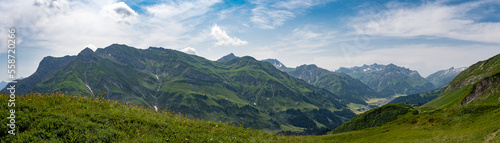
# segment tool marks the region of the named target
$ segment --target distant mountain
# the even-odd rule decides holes
[[[380,94],[385,97],[390,97],[397,94],[411,94],[420,93],[432,90],[436,88],[433,84],[429,82],[419,75],[417,71],[410,70],[406,68],[397,66],[393,64],[385,65],[373,64],[371,65],[364,65],[361,67],[357,67],[347,68],[343,67],[339,68],[336,72],[345,73],[359,80],[367,85],[372,89]]]
[[[390,104],[405,104],[413,106],[420,106],[425,104],[431,101],[439,96],[442,90],[442,88],[438,89],[437,89],[422,93],[403,96],[398,97],[393,100],[388,103]]]
[[[24,78],[18,80],[17,87],[16,89],[18,93],[22,93],[21,94],[29,92],[39,83],[50,76],[57,70],[64,66],[70,62],[75,59],[76,56],[54,57],[49,56],[44,58],[43,58],[41,62],[40,61],[39,66],[37,69],[33,74],[28,77]],[[41,92],[45,92],[43,91],[38,91]]]
[[[355,115],[347,107],[345,99],[324,89],[316,87],[282,72],[269,63],[258,61],[251,57],[234,58],[225,62],[214,62],[198,56],[186,54],[178,51],[160,48],[138,49],[124,45],[114,44],[104,48],[99,48],[94,52],[87,48],[83,50],[76,56],[69,56],[61,58],[48,57],[42,60],[37,71],[31,76],[19,81],[28,90],[32,89],[37,92],[58,91],[72,95],[93,96],[101,96],[106,99],[119,101],[124,103],[146,107],[155,107],[162,111],[178,112],[195,118],[216,121],[227,121],[258,129],[265,129],[273,132],[288,131],[306,134],[313,134],[325,128],[334,128]]]
[[[282,71],[287,72],[291,70],[293,70],[293,68],[286,67],[286,66],[276,59],[263,59],[265,60],[260,60],[262,61],[271,63],[273,66]]]
[[[302,79],[308,83],[325,89],[335,94],[339,95],[348,102],[362,104],[366,105],[366,102],[363,100],[367,100],[370,98],[375,98],[381,96],[375,92],[363,83],[358,80],[351,77],[343,73],[338,73],[326,70],[327,69],[320,68],[315,65],[304,65],[293,68],[286,67],[286,66],[276,59],[265,59],[264,61],[268,62],[272,64],[277,68],[283,71],[296,78]]]
[[[456,68],[452,67],[449,69],[445,70],[441,70],[434,73],[425,78],[427,80],[434,84],[437,87],[445,87],[449,82],[453,80],[453,78],[466,69],[467,69],[466,67]]]
[[[341,96],[348,101],[353,103],[364,104],[366,105],[366,102],[363,100],[367,100],[371,98],[375,98],[381,96],[375,92],[359,80],[353,78],[346,74],[342,73],[338,73],[330,71],[320,68],[315,65],[303,65],[295,68],[287,73],[294,77],[301,79],[311,84],[319,87],[324,88],[333,93]]]
[[[1,89],[5,88],[6,87],[8,83],[4,81],[1,81],[0,84]]]
[[[227,55],[222,57],[216,61],[219,62],[224,62],[229,61],[236,58],[240,58],[236,56],[232,53],[231,53]]]
[[[463,71],[454,78],[444,89],[441,95],[434,100],[422,106],[424,107],[437,108],[437,109],[446,108],[450,108],[458,106],[469,105],[497,105],[500,101],[500,54],[483,61],[480,61]]]

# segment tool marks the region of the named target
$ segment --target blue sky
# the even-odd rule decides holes
[[[438,70],[467,66],[500,53],[500,0],[486,0],[468,1],[460,0],[402,1],[384,0],[377,1],[365,0],[286,0],[282,1],[266,0],[185,0],[142,1],[86,0],[82,1],[62,0],[9,1],[0,0],[0,32],[7,33],[8,28],[13,27],[17,28],[18,46],[18,76],[27,77],[35,71],[41,59],[47,56],[75,55],[86,47],[101,48],[117,43],[124,44],[143,49],[153,46],[178,50],[215,60],[230,53],[240,56],[250,55],[257,59],[276,58],[289,67],[295,67],[304,64],[314,64],[329,70],[375,63],[384,64],[392,63],[418,71],[424,77]],[[0,46],[0,57],[6,57],[7,46]],[[1,34],[0,45],[6,45],[6,34]],[[0,67],[6,71],[6,62],[0,62]]]

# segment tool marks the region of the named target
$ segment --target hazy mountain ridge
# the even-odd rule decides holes
[[[366,100],[370,98],[375,98],[381,95],[372,90],[367,86],[358,80],[353,78],[346,74],[341,73],[337,73],[320,68],[315,65],[303,65],[295,68],[287,73],[295,77],[303,80],[313,85],[324,88],[334,93],[339,95],[344,96],[348,99],[353,100],[350,102],[361,104],[367,104],[362,100]]]
[[[448,83],[452,81],[454,77],[458,75],[458,74],[466,69],[467,69],[467,67],[463,67],[457,68],[452,67],[449,69],[445,70],[441,70],[429,75],[425,79],[432,83],[438,87],[444,87],[449,84]]]
[[[381,95],[372,90],[367,86],[363,83],[358,80],[353,78],[346,74],[342,73],[338,73],[321,68],[314,65],[302,65],[295,68],[291,68],[287,67],[280,62],[276,59],[265,59],[264,61],[269,62],[279,69],[283,71],[296,78],[301,79],[305,81],[310,84],[323,88],[335,94],[342,96],[342,98],[349,102],[353,103],[362,104],[366,105],[367,104],[364,100],[371,98],[375,98]]]
[[[412,94],[424,92],[437,88],[434,85],[426,80],[418,74],[418,72],[403,67],[399,67],[393,64],[385,65],[373,64],[371,65],[364,65],[361,67],[356,67],[348,68],[342,67],[335,71],[336,72],[346,73],[354,78],[358,79],[383,96],[388,97],[397,94]]]

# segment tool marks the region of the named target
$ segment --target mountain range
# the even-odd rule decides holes
[[[104,48],[99,48],[95,52],[88,48],[84,49],[76,56],[69,56],[57,58],[47,57],[42,60],[37,70],[33,75],[18,82],[18,86],[23,88],[22,94],[32,91],[39,92],[52,92],[56,91],[78,96],[96,96],[138,106],[156,108],[160,111],[167,111],[181,113],[194,118],[207,120],[232,122],[256,129],[263,129],[275,132],[283,132],[305,134],[315,133],[325,128],[332,129],[356,115],[347,108],[349,101],[338,95],[321,88],[316,87],[277,69],[267,62],[258,61],[251,57],[234,58],[223,62],[215,62],[193,55],[186,54],[178,51],[153,47],[146,49],[138,49],[124,45],[114,44]]]
[[[468,68],[465,67],[457,68],[452,67],[449,69],[445,70],[441,70],[434,73],[425,78],[428,81],[432,83],[437,87],[439,88],[444,87],[450,82],[454,79],[454,77],[458,75],[458,74]]]
[[[345,73],[349,75],[354,78],[358,79],[372,89],[381,95],[385,97],[390,97],[399,94],[404,94],[406,95],[420,93],[432,90],[437,87],[422,77],[420,75],[417,71],[410,70],[407,68],[397,66],[393,64],[386,65],[374,64],[371,65],[364,65],[360,67],[354,66],[356,67],[348,68],[342,67],[335,71],[336,72]]]

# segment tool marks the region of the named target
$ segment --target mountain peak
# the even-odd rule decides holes
[[[451,67],[451,68],[443,70],[438,71],[426,77],[426,79],[438,87],[443,87],[445,86],[455,78],[458,74],[468,68],[464,67],[456,68],[455,67]]]
[[[95,61],[99,60],[99,58],[94,52],[94,51],[87,47],[78,54],[77,59],[82,62],[87,63],[94,61]]]
[[[271,63],[272,65],[278,69],[281,69],[288,68],[278,60],[276,59],[263,59],[265,60],[261,60],[263,61]]]
[[[335,72],[340,72],[345,73],[355,78],[360,80],[371,88],[378,93],[388,97],[397,94],[411,94],[428,91],[435,88],[433,84],[427,81],[419,75],[417,71],[413,71],[407,68],[398,66],[392,63],[385,65],[375,63],[371,65],[366,65],[366,64],[361,67],[356,66],[351,68],[340,68]]]
[[[229,54],[224,56],[217,60],[217,62],[224,62],[229,61],[233,59],[238,58],[237,56],[236,56],[232,53]]]

